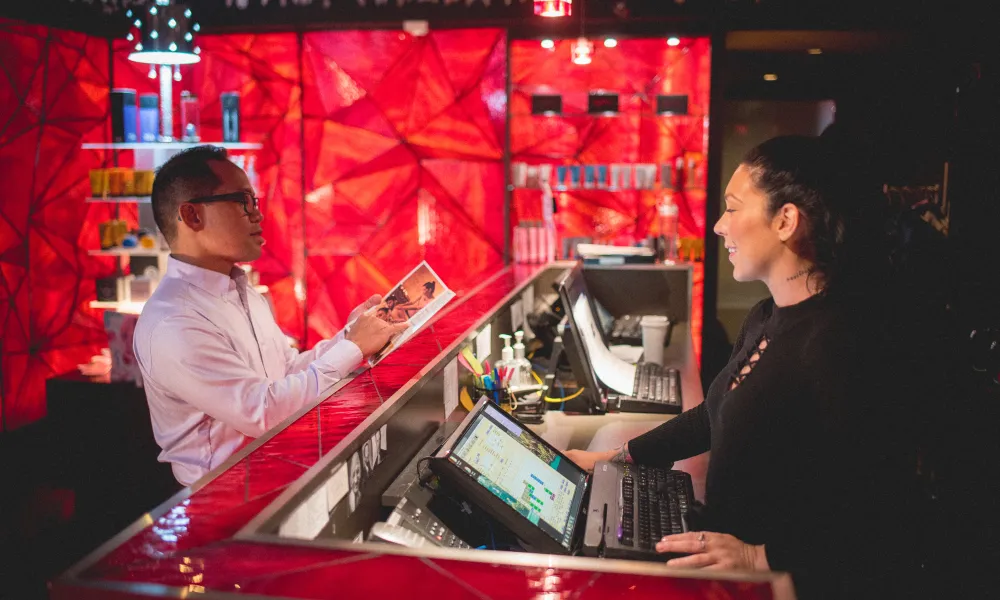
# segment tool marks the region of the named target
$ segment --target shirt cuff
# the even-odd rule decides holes
[[[322,371],[328,373],[332,371],[337,372],[341,378],[345,377],[352,372],[355,367],[361,363],[363,359],[363,355],[359,347],[354,343],[349,340],[344,339],[339,341],[323,354],[317,358],[316,365]]]

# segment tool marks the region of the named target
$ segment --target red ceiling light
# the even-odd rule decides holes
[[[534,0],[534,14],[544,17],[563,17],[572,15],[572,0]]]

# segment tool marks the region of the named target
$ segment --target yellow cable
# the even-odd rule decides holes
[[[579,390],[572,394],[563,398],[559,398],[545,397],[544,400],[550,403],[561,403],[565,401],[573,399],[577,397],[582,394],[585,390],[585,388],[580,388]]]
[[[567,400],[570,400],[575,398],[582,394],[585,390],[585,388],[580,388],[579,390],[569,396],[562,398],[543,397],[544,401],[551,403],[561,403]],[[542,380],[537,373],[532,370],[532,375],[539,385],[544,385]]]

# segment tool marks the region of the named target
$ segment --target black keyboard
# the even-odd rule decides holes
[[[683,472],[644,466],[600,461],[595,465],[587,508],[584,541],[581,549],[585,555],[662,562],[680,555],[656,553],[655,544],[666,535],[687,531],[686,519],[690,508],[694,501],[694,493],[690,476]]]
[[[685,519],[690,505],[694,497],[691,479],[687,473],[639,465],[625,465],[622,472],[621,485],[621,514],[618,532],[618,540],[620,544],[643,550],[655,550],[655,545],[663,536],[686,531]]]
[[[636,368],[633,396],[624,396],[608,393],[608,410],[614,412],[629,412],[659,414],[669,413],[676,414],[682,412],[682,401],[680,375],[678,370],[674,368],[664,368],[654,363],[640,363]]]
[[[636,366],[633,395],[637,400],[641,400],[680,405],[680,383],[679,370],[672,368],[666,369],[655,363],[641,363]]]

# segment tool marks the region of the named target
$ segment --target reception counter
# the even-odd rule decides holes
[[[459,419],[464,412],[455,395],[461,377],[455,357],[488,327],[491,356],[499,357],[498,334],[516,327],[521,315],[532,310],[570,264],[556,263],[543,267],[514,266],[503,269],[451,303],[429,326],[378,364],[339,383],[330,398],[306,408],[237,453],[222,466],[143,517],[50,584],[52,599],[172,597],[339,598],[443,598],[544,599],[629,597],[634,598],[791,598],[789,578],[783,574],[692,571],[668,568],[659,563],[548,555],[509,551],[394,546],[369,539],[368,530],[388,514],[382,494],[401,479],[442,423]],[[533,429],[556,448],[610,449],[672,417],[644,414],[574,414],[550,409]],[[686,319],[691,310],[683,289],[674,291],[670,312],[678,321],[664,359],[681,370],[684,409],[702,402],[702,392]],[[693,477],[696,495],[702,496],[707,455],[677,463]],[[674,281],[690,281],[689,267],[665,267],[649,272],[667,287]],[[599,278],[615,276],[604,272],[594,281],[595,294],[602,285]],[[657,286],[640,286],[654,294]],[[335,491],[344,480],[349,488]]]

